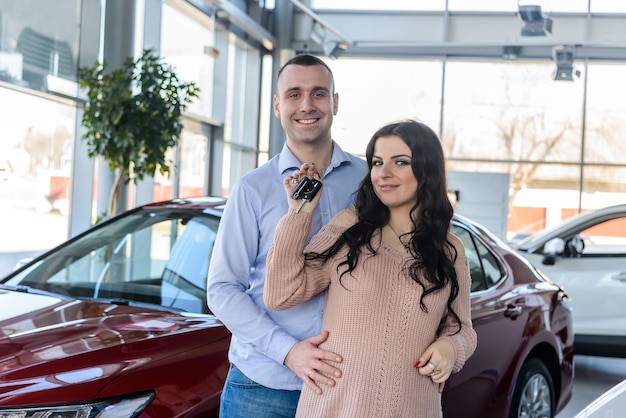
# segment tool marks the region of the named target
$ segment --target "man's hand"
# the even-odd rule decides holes
[[[306,385],[319,395],[323,392],[317,383],[332,387],[336,384],[334,378],[339,378],[342,374],[341,370],[322,360],[330,361],[336,363],[342,363],[342,358],[337,354],[318,348],[319,345],[328,339],[329,332],[324,330],[321,334],[314,336],[295,344],[288,353],[283,363],[288,366],[295,374],[301,378]]]

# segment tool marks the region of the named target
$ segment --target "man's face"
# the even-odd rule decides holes
[[[274,114],[279,118],[286,133],[288,143],[295,141],[306,143],[312,143],[331,139],[331,128],[333,117],[337,112],[338,96],[333,91],[332,81],[330,75],[324,67],[320,65],[309,66],[289,65],[283,69],[277,83],[277,93],[274,97]]]

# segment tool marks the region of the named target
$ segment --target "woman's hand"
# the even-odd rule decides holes
[[[308,201],[302,205],[303,199],[293,199],[291,196],[301,179],[305,177],[309,177],[321,182],[319,174],[315,171],[315,167],[314,163],[304,163],[299,170],[295,170],[294,173],[290,176],[285,177],[283,184],[287,195],[288,204],[290,208],[296,209],[300,208],[300,211],[307,212],[313,212],[319,203],[321,193],[318,192],[311,201]]]
[[[439,392],[442,392],[446,381],[451,375],[456,357],[456,353],[454,347],[451,342],[445,339],[438,339],[427,348],[415,365],[421,375],[429,377],[432,381],[439,384]]]

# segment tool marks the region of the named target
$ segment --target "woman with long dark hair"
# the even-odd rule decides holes
[[[461,241],[449,232],[453,209],[447,195],[443,150],[436,134],[424,124],[410,120],[390,124],[378,130],[367,145],[366,154],[369,172],[358,188],[355,206],[341,212],[315,235],[305,249],[311,221],[311,213],[318,203],[319,196],[301,206],[300,201],[289,198],[290,211],[279,222],[267,262],[267,279],[264,296],[266,305],[273,309],[288,309],[328,289],[322,329],[329,331],[329,339],[319,347],[342,355],[342,376],[319,395],[304,386],[298,407],[299,417],[441,417],[441,392],[450,375],[461,368],[476,347],[476,335],[472,327],[470,313],[470,274]],[[283,181],[288,195],[302,176],[315,176],[314,164],[304,164],[299,170]],[[310,370],[318,370],[313,376],[323,376],[317,364],[309,364]]]

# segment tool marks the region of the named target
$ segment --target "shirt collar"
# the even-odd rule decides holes
[[[285,142],[279,156],[278,167],[282,175],[299,168],[301,164],[291,151]],[[333,150],[331,162],[324,175],[326,175],[336,168],[344,164],[350,164],[351,160],[348,154],[333,140]]]

